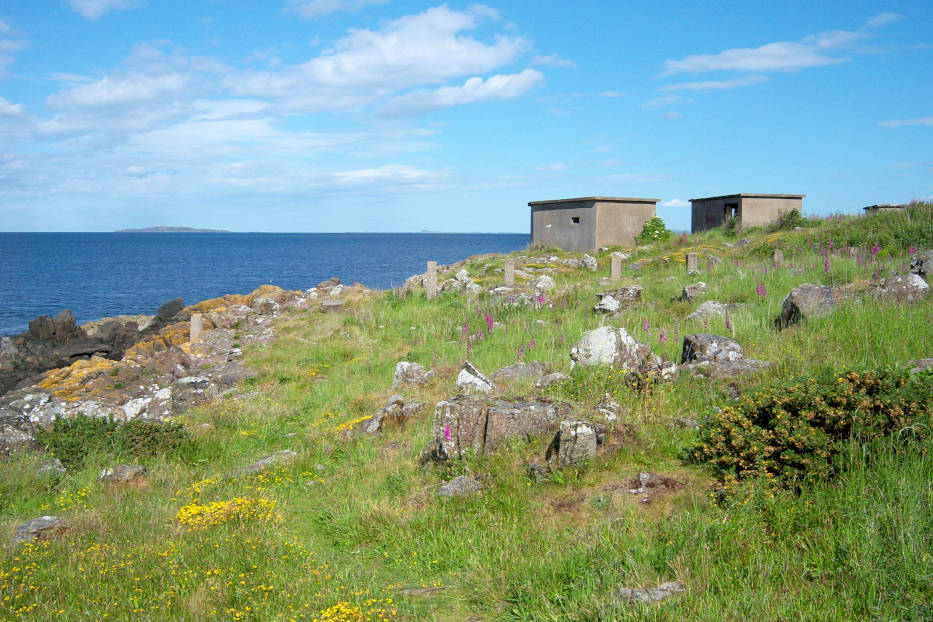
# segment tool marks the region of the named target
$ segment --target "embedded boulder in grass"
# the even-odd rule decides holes
[[[695,283],[690,284],[684,287],[680,296],[680,300],[687,302],[693,301],[697,297],[706,292],[707,286],[705,282],[700,281]]]
[[[911,259],[910,266],[910,272],[923,278],[929,281],[933,275],[933,248],[920,252]]]
[[[483,490],[483,486],[476,478],[466,475],[461,475],[443,484],[438,490],[437,495],[450,498],[469,495],[479,492]]]
[[[31,520],[18,526],[13,539],[14,544],[39,540],[50,540],[65,532],[68,528],[64,520],[58,517],[52,516],[43,516]]]
[[[420,385],[425,383],[431,379],[434,375],[433,371],[426,371],[424,367],[417,363],[405,361],[399,361],[396,366],[391,387],[393,390],[406,385]]]
[[[108,487],[115,488],[147,488],[148,484],[146,467],[139,465],[120,465],[115,467],[105,468],[98,477],[98,481]]]
[[[780,323],[783,328],[796,323],[802,319],[827,314],[833,310],[835,302],[833,288],[809,283],[804,283],[792,289],[783,300]]]
[[[924,279],[917,274],[912,273],[905,275],[899,275],[888,278],[883,281],[877,291],[877,297],[883,300],[892,301],[902,303],[912,303],[921,300],[930,294],[930,287]]]
[[[297,453],[291,450],[281,450],[263,458],[252,464],[240,469],[238,474],[245,475],[251,475],[259,473],[271,467],[286,464],[294,460],[298,457]]]
[[[554,441],[557,445],[557,458],[559,466],[563,467],[580,465],[595,458],[597,446],[597,433],[593,424],[584,421],[566,420],[561,422],[558,436]]]
[[[422,404],[412,401],[408,401],[400,395],[392,395],[388,400],[386,406],[381,409],[362,425],[363,432],[370,434],[376,434],[383,430],[385,423],[389,421],[397,425],[402,425],[421,409]]]
[[[734,304],[724,304],[717,301],[711,300],[703,303],[692,313],[686,318],[689,320],[707,320],[717,316],[724,316],[732,309],[738,306]]]
[[[653,354],[648,346],[635,340],[625,329],[608,326],[585,332],[570,351],[571,369],[577,365],[586,366],[609,365],[633,371],[641,371],[654,359]]]
[[[619,598],[625,601],[633,603],[644,603],[659,602],[683,592],[685,588],[676,582],[668,582],[654,588],[620,588],[618,592]]]
[[[706,333],[690,334],[684,337],[681,363],[687,363],[699,361],[733,361],[743,358],[743,349],[739,343],[729,338]]]
[[[617,313],[621,308],[621,303],[609,294],[596,294],[600,299],[598,303],[594,306],[593,311],[596,313]]]
[[[447,458],[460,457],[469,452],[480,454],[494,449],[506,440],[517,436],[538,434],[554,430],[571,410],[570,404],[546,400],[532,401],[513,401],[497,400],[479,396],[461,395],[436,403],[433,424],[434,449],[430,453]]]
[[[498,382],[502,381],[523,380],[539,378],[549,373],[550,367],[548,364],[540,361],[532,361],[524,363],[518,363],[498,369],[491,374],[491,379]]]
[[[457,377],[456,384],[459,389],[467,393],[477,392],[487,393],[496,389],[496,386],[475,367],[468,361],[464,361],[462,368]]]

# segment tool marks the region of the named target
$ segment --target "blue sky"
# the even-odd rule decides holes
[[[806,214],[855,212],[865,205],[933,198],[933,10],[932,2],[762,2],[708,3],[508,1],[473,4],[378,0],[287,0],[242,2],[150,0],[36,0],[0,4],[0,231],[99,231],[162,224],[254,231],[399,231],[528,232],[529,201],[592,195],[660,197],[659,213],[673,229],[689,229],[689,198],[742,192],[803,193]]]

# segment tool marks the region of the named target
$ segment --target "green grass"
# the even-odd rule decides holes
[[[883,304],[869,298],[841,303],[833,313],[782,331],[774,327],[784,294],[799,283],[860,284],[903,270],[912,247],[933,247],[933,205],[916,205],[904,213],[807,221],[800,231],[742,231],[751,243],[734,250],[721,230],[636,249],[621,282],[643,286],[645,302],[610,320],[591,313],[600,277],[608,276],[609,253],[599,253],[598,273],[561,267],[553,275],[560,291],[546,296],[542,308],[506,307],[489,298],[383,294],[361,301],[342,314],[293,313],[268,347],[247,348],[247,358],[260,375],[230,395],[194,409],[181,417],[193,437],[184,451],[137,458],[150,469],[148,490],[106,490],[95,481],[101,469],[129,457],[98,445],[63,476],[37,474],[43,456],[19,455],[0,466],[0,519],[9,535],[17,524],[41,514],[60,514],[72,527],[65,536],[45,545],[17,549],[6,543],[0,565],[0,619],[71,619],[430,620],[929,619],[933,614],[933,536],[931,436],[918,427],[867,445],[850,443],[837,459],[846,465],[833,481],[809,480],[798,490],[781,490],[757,481],[744,482],[728,501],[717,501],[714,470],[684,460],[698,433],[677,423],[732,403],[732,389],[745,393],[781,377],[816,375],[825,369],[886,367],[933,355],[933,297],[912,306]],[[582,333],[606,322],[623,327],[666,359],[679,362],[682,337],[702,331],[734,335],[749,357],[774,362],[771,373],[719,383],[686,375],[638,392],[609,369],[574,370],[570,381],[546,391],[584,414],[609,391],[624,408],[608,449],[592,464],[562,471],[537,484],[526,476],[526,464],[542,461],[548,437],[516,439],[493,454],[444,465],[422,466],[418,455],[430,438],[433,404],[455,393],[455,374],[466,357],[486,373],[521,360],[540,360],[567,372],[569,350]],[[426,406],[411,422],[373,438],[343,434],[337,426],[373,413],[386,403],[396,361],[414,360],[439,372],[432,384],[401,391]],[[176,517],[180,508],[240,498],[274,501],[274,514],[262,520],[232,516],[211,527],[190,532]],[[631,605],[616,598],[618,587],[651,587],[673,579],[685,585],[685,593],[660,605]],[[682,486],[655,495],[647,505],[628,491],[629,480],[648,470],[674,478]],[[435,495],[442,480],[466,472],[483,474],[484,493],[459,500]],[[239,468],[282,448],[298,451],[299,459],[258,476],[236,475]],[[712,299],[741,305],[728,317],[702,322],[686,319],[699,303]],[[489,285],[501,280],[502,257],[472,261],[466,268]],[[695,303],[672,302],[685,284],[706,281],[709,290]],[[700,276],[684,274],[683,250],[700,251]],[[507,396],[532,395],[532,382],[504,387]],[[770,265],[775,247],[785,252],[785,268]],[[819,251],[833,241],[829,272]],[[439,588],[421,595],[404,596],[405,588]],[[574,256],[554,249],[525,254]],[[859,246],[859,258],[836,251]]]

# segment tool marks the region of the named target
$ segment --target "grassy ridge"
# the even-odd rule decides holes
[[[298,313],[279,326],[276,343],[246,353],[260,376],[226,398],[190,411],[182,418],[193,438],[185,452],[143,459],[150,472],[149,490],[107,491],[94,480],[116,458],[98,450],[65,476],[38,474],[42,456],[20,456],[0,467],[0,515],[7,529],[39,514],[60,514],[73,526],[67,536],[47,544],[6,549],[0,564],[0,617],[15,619],[180,619],[457,620],[792,619],[924,619],[933,615],[933,532],[931,438],[921,430],[863,444],[851,442],[837,459],[845,463],[844,474],[831,481],[808,481],[799,491],[778,489],[754,480],[738,485],[729,502],[718,502],[712,487],[717,472],[683,460],[698,434],[678,421],[699,419],[731,401],[729,386],[686,375],[640,393],[609,369],[574,370],[572,381],[547,390],[583,411],[611,392],[625,412],[608,449],[591,465],[563,471],[538,484],[525,475],[525,463],[541,459],[549,438],[519,439],[494,454],[437,467],[422,467],[417,456],[429,439],[433,404],[453,394],[455,373],[464,357],[486,372],[523,360],[540,360],[566,371],[569,349],[582,333],[606,321],[591,312],[599,277],[608,276],[608,254],[600,254],[597,274],[563,267],[554,276],[560,293],[546,296],[541,307],[506,307],[486,298],[381,294],[340,314]],[[803,282],[864,287],[875,277],[903,271],[914,247],[933,248],[933,205],[919,205],[904,213],[810,221],[801,230],[749,231],[743,247],[719,230],[636,250],[621,283],[642,285],[646,302],[613,320],[666,359],[679,361],[682,336],[699,330],[735,336],[749,357],[774,362],[774,372],[733,382],[743,394],[778,377],[818,376],[827,369],[890,366],[933,355],[933,297],[911,307],[855,298],[830,314],[780,332],[773,325],[786,291]],[[427,406],[406,426],[373,438],[343,433],[351,423],[385,405],[395,362],[410,359],[439,370],[434,383],[404,392]],[[209,526],[194,529],[179,518],[179,510],[237,499],[263,500],[265,512],[216,511]],[[619,586],[647,587],[677,579],[687,592],[660,605],[631,605],[616,597]],[[435,496],[441,481],[464,472],[482,473],[486,491],[473,497],[449,500]],[[676,479],[682,486],[653,496],[650,504],[629,493],[629,480],[648,470]],[[697,249],[707,291],[697,303],[671,302],[694,277],[684,275],[684,250]],[[295,461],[257,475],[236,475],[238,468],[281,448],[299,452]],[[742,305],[725,319],[687,320],[687,316],[705,299]],[[486,285],[496,284],[502,260],[481,259],[466,267]],[[508,395],[530,395],[534,387],[519,383],[505,389]],[[783,249],[786,266],[772,267],[772,249]]]

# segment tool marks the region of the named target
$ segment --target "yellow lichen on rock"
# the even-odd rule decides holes
[[[69,400],[76,400],[76,394],[82,390],[86,381],[96,377],[101,374],[108,373],[117,366],[118,362],[100,357],[93,357],[88,360],[78,360],[70,366],[49,371],[37,385],[41,388],[51,391],[59,398]]]

